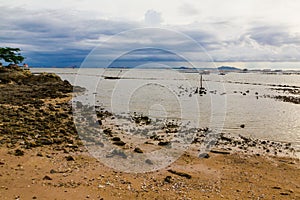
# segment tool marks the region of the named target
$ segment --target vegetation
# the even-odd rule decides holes
[[[17,64],[21,63],[25,58],[18,52],[22,51],[18,48],[4,47],[0,47],[0,60],[4,60],[6,62]]]

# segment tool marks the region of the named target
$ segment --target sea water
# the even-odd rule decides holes
[[[167,69],[99,69],[93,68],[77,69],[63,68],[65,69],[53,68],[32,68],[31,72],[52,72],[57,74],[63,79],[67,80],[73,84],[85,87],[93,97],[91,100],[91,105],[100,105],[106,109],[116,114],[129,113],[137,112],[154,118],[171,119],[190,121],[193,126],[206,127],[236,134],[275,141],[290,142],[299,152],[300,148],[300,105],[289,102],[280,101],[269,97],[276,95],[292,95],[271,89],[278,88],[279,85],[284,85],[300,87],[300,75],[267,74],[257,73],[229,73],[223,76],[216,73],[203,75],[203,86],[207,90],[206,94],[201,96],[195,93],[196,88],[200,85],[199,73],[184,73],[177,70]],[[111,79],[105,79],[105,77],[114,77]],[[118,76],[121,79],[113,79]],[[244,128],[240,127],[244,124]]]

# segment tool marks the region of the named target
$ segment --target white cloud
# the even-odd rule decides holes
[[[193,5],[191,4],[186,3],[182,4],[179,8],[179,12],[183,14],[184,15],[186,15],[191,16],[196,15],[200,13],[198,9]]]
[[[145,12],[144,20],[146,25],[155,26],[159,26],[163,21],[161,13],[158,12],[154,10],[147,10],[146,14]]]

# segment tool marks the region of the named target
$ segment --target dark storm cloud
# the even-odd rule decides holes
[[[206,61],[208,54],[216,60],[221,61],[232,61],[279,60],[294,59],[299,57],[300,38],[299,35],[294,35],[284,26],[269,26],[260,23],[254,24],[249,24],[252,28],[239,30],[239,27],[234,27],[231,21],[214,21],[208,24],[199,23],[195,23],[182,26],[162,26],[179,32],[184,36],[179,38],[176,33],[160,31],[157,29],[145,29],[145,31],[137,31],[132,34],[126,34],[127,30],[143,27],[144,22],[133,22],[97,19],[92,16],[69,12],[65,10],[56,10],[30,11],[25,9],[0,7],[0,16],[1,20],[0,27],[0,36],[1,46],[21,47],[23,54],[27,57],[26,61],[35,66],[48,65],[62,66],[79,65],[90,52],[93,49],[98,46],[97,53],[105,59],[121,58],[127,61],[145,60],[148,61],[181,61],[173,54],[168,52],[169,49],[175,50],[178,55],[186,53],[199,60]],[[153,10],[147,14],[147,19],[150,24],[158,24],[162,22],[161,14]],[[116,37],[117,39],[104,43],[108,38],[120,33],[122,37]],[[127,51],[141,49],[130,54]],[[234,34],[238,34],[233,37],[230,36]]]
[[[92,20],[82,19],[76,16],[71,16],[67,14],[53,14],[52,11],[38,12],[30,12],[23,9],[1,8],[0,17],[2,21],[0,25],[0,36],[1,46],[21,47],[28,60],[32,62],[33,65],[42,65],[46,63],[49,65],[65,65],[67,62],[70,66],[75,60],[75,64],[79,64],[93,47],[97,44],[97,40],[103,36],[108,36],[113,35],[125,30],[136,27],[134,24],[104,20]],[[17,15],[11,13],[18,13]]]

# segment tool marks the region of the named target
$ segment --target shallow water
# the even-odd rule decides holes
[[[41,69],[33,68],[32,72],[53,72],[74,84],[88,88],[90,95],[84,98],[92,104],[98,104],[115,113],[131,113],[136,112],[145,114],[155,118],[164,118],[191,121],[190,126],[203,127],[208,127],[222,131],[237,134],[276,141],[291,142],[299,151],[300,147],[300,105],[287,102],[278,101],[270,98],[264,98],[264,95],[275,95],[284,94],[270,89],[276,87],[271,85],[287,85],[300,87],[300,75],[271,75],[255,73],[229,73],[224,76],[216,74],[203,75],[204,82],[203,85],[207,90],[207,94],[202,96],[194,94],[195,88],[199,86],[199,75],[192,73],[181,73],[175,70],[141,69],[120,70],[116,69],[61,69],[49,68]],[[103,76],[118,76],[122,79],[104,79]],[[239,127],[244,124],[244,128]]]

